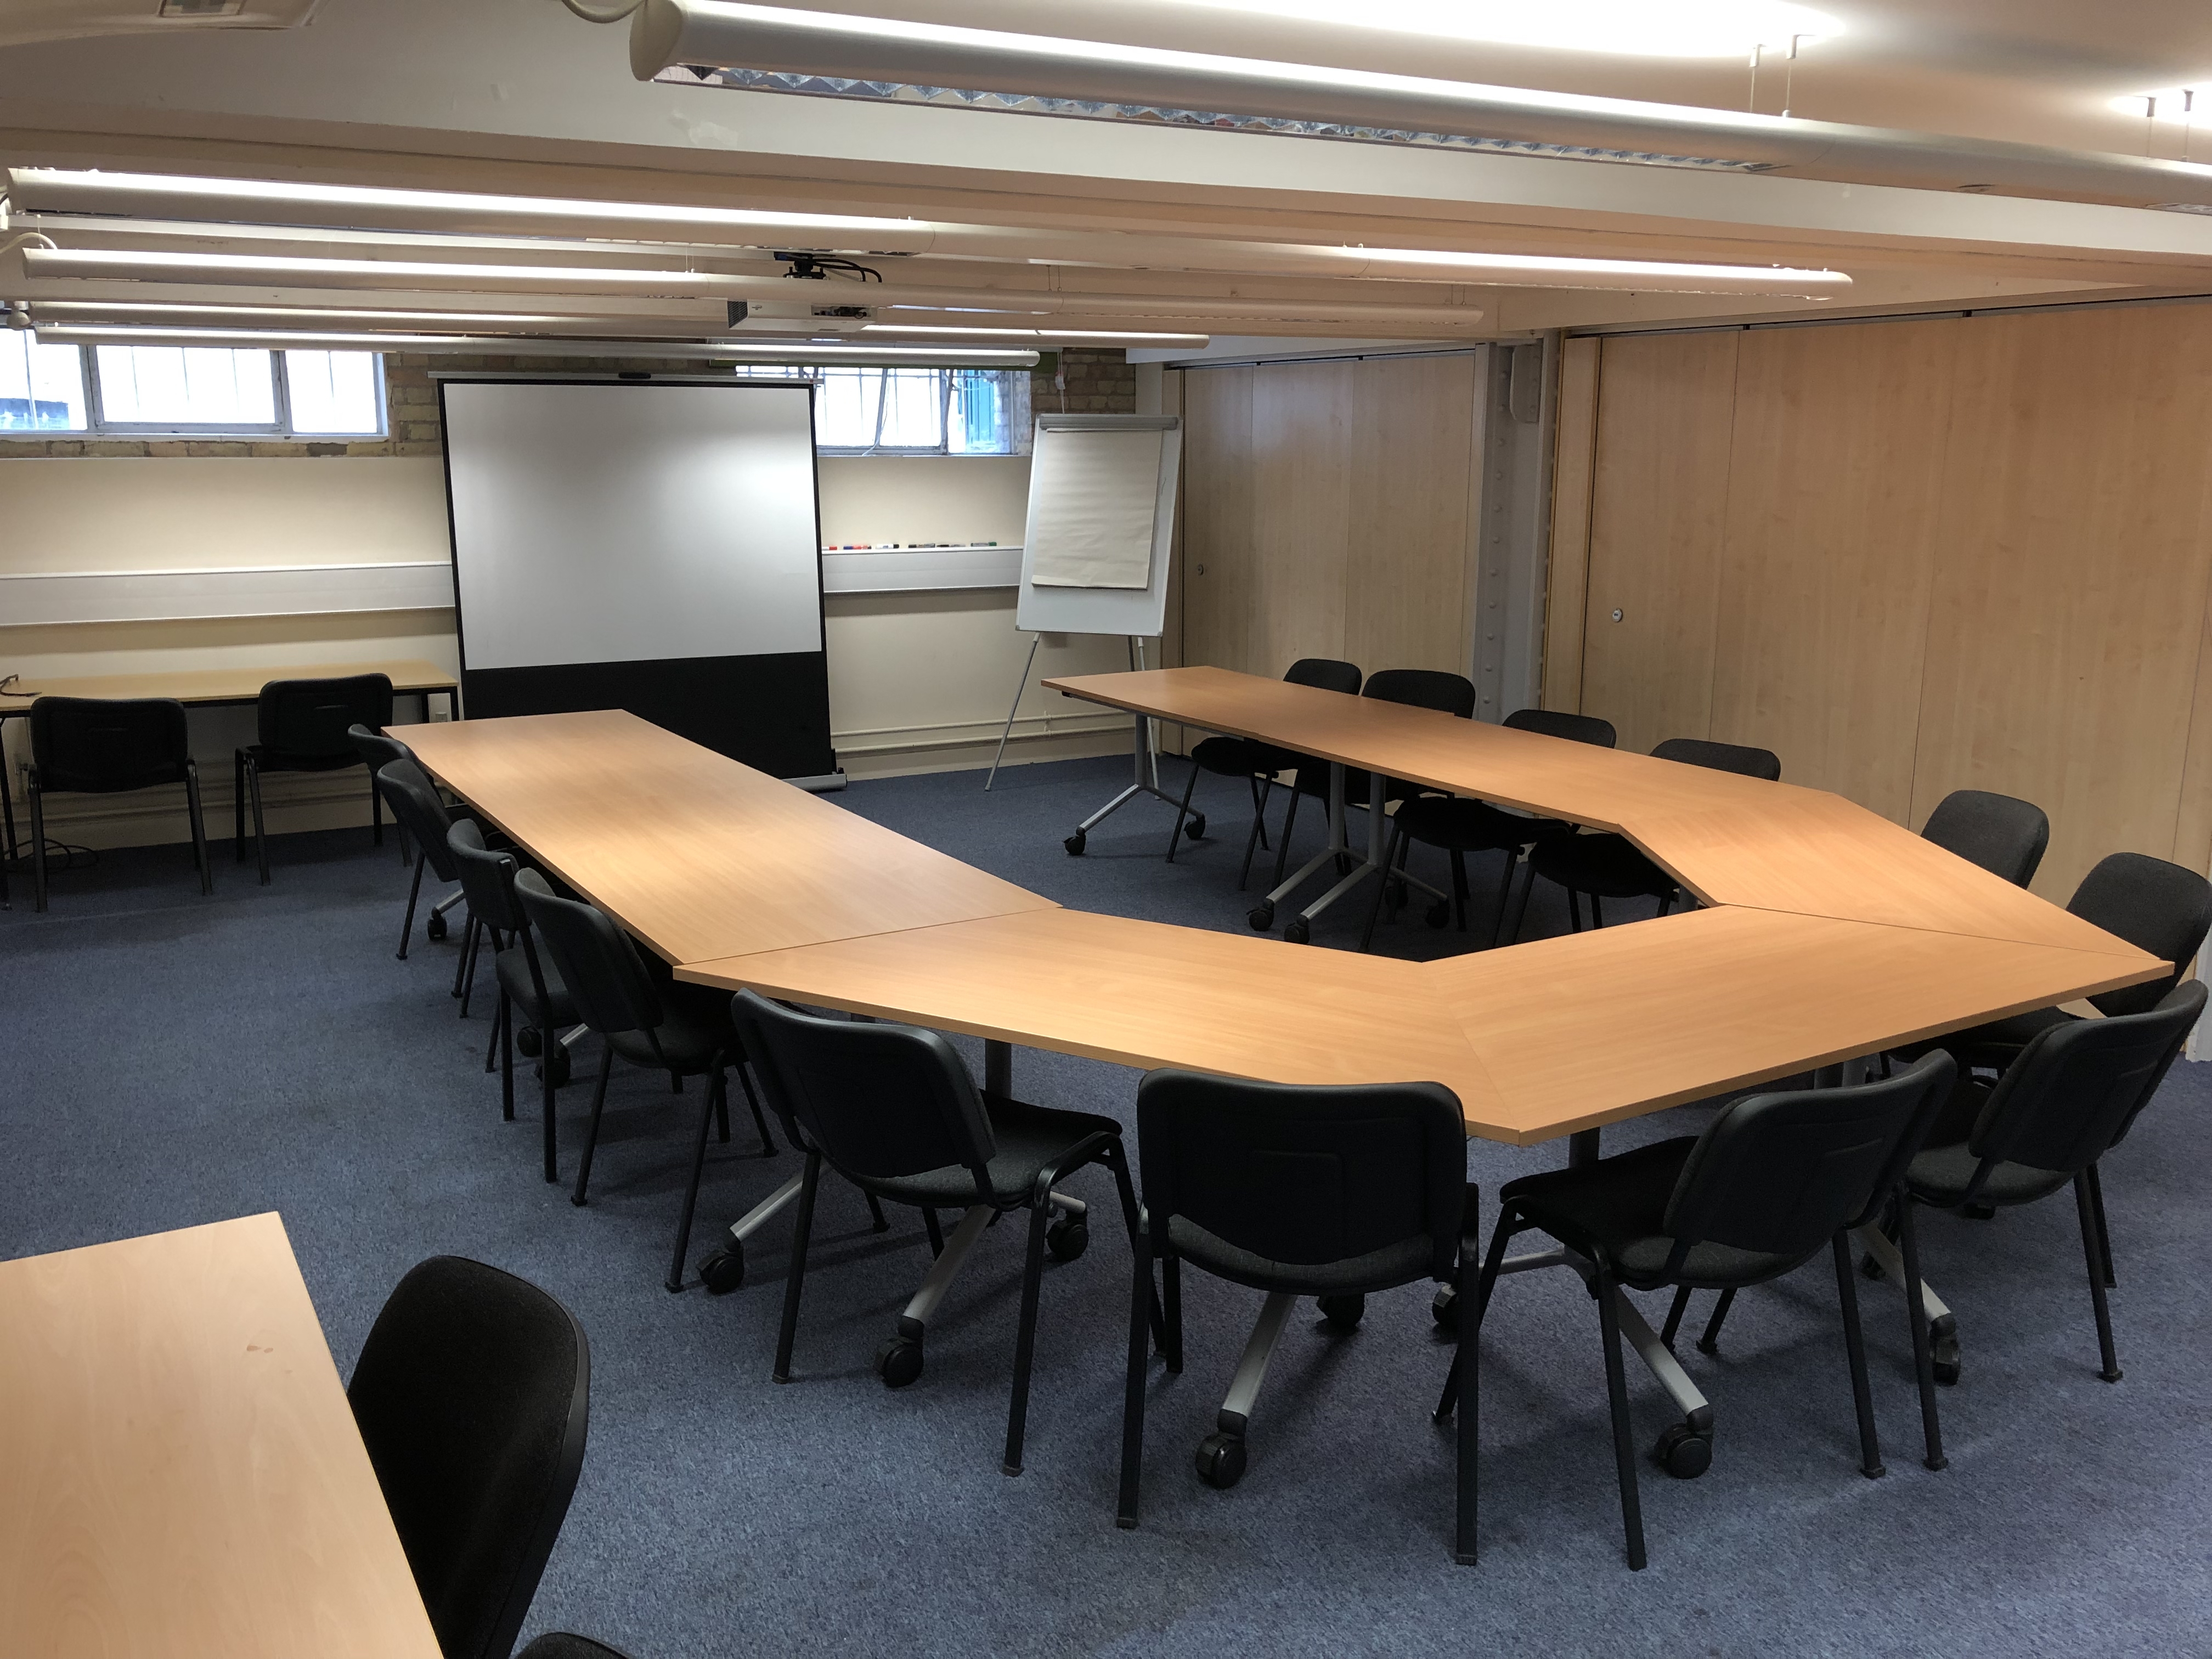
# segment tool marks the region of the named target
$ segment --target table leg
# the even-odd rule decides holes
[[[1085,849],[1088,831],[1135,798],[1148,794],[1179,809],[1182,803],[1174,796],[1162,790],[1158,785],[1158,758],[1153,744],[1151,716],[1138,714],[1134,716],[1134,781],[1108,803],[1081,822],[1073,835],[1063,842],[1070,855],[1079,855]]]
[[[987,1039],[985,1042],[985,1090],[1005,1097],[1012,1095],[1012,1044],[1004,1041]]]
[[[1591,1128],[1570,1135],[1568,1168],[1577,1168],[1595,1163],[1600,1158],[1601,1128]]]

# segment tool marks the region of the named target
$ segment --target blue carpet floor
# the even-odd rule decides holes
[[[2119,1281],[2113,1300],[2125,1382],[2101,1383],[2073,1207],[2062,1198],[1983,1224],[1935,1217],[1923,1233],[1929,1276],[1960,1313],[1966,1376],[1944,1395],[1950,1469],[1920,1468],[1905,1320],[1893,1291],[1869,1285],[1863,1298],[1888,1477],[1861,1478],[1832,1282],[1823,1262],[1741,1300],[1717,1358],[1683,1352],[1719,1414],[1714,1468],[1692,1483],[1646,1470],[1650,1571],[1622,1565],[1594,1309],[1571,1276],[1532,1274],[1504,1284],[1486,1338],[1481,1565],[1450,1563],[1451,1439],[1427,1419],[1446,1361],[1419,1287],[1376,1297],[1353,1335],[1294,1320],[1255,1419],[1251,1473],[1229,1493],[1202,1486],[1191,1469],[1260,1298],[1191,1275],[1185,1374],[1154,1376],[1142,1528],[1113,1527],[1127,1247],[1103,1225],[1085,1258],[1047,1273],[1025,1475],[998,1472],[1021,1249],[1013,1229],[988,1234],[933,1326],[923,1381],[890,1394],[868,1364],[928,1259],[914,1212],[877,1236],[850,1189],[826,1186],[792,1385],[769,1382],[787,1224],[754,1241],[751,1284],[726,1298],[661,1289],[692,1106],[645,1074],[617,1072],[588,1209],[539,1180],[531,1103],[508,1125],[482,1065],[490,1007],[463,1023],[448,995],[458,939],[392,957],[406,872],[362,832],[284,837],[266,890],[219,844],[218,896],[198,896],[185,848],[116,853],[57,880],[52,912],[0,915],[9,1035],[0,1113],[0,1253],[18,1256],[265,1210],[281,1211],[343,1372],[392,1284],[420,1257],[452,1251],[526,1274],[573,1308],[594,1345],[591,1444],[576,1498],[526,1630],[581,1629],[652,1659],[718,1656],[1153,1655],[2194,1655],[2212,1652],[2212,1443],[2203,1404],[2209,1336],[2206,1106],[2212,1068],[2185,1064],[2106,1170]],[[1132,806],[1067,858],[1060,838],[1127,778],[1127,761],[1020,768],[985,797],[975,773],[858,784],[839,803],[1072,906],[1237,930],[1251,898],[1232,888],[1249,814],[1237,786],[1202,782],[1214,837],[1164,866],[1165,807]],[[1023,1050],[1015,1085],[1040,1102],[1130,1116],[1134,1073]],[[712,1153],[695,1251],[797,1166],[756,1158],[745,1127]],[[1468,1166],[1488,1195],[1561,1153],[1474,1145]],[[1473,944],[1410,916],[1382,929],[1378,949],[1429,956]],[[1689,1109],[1608,1132],[1611,1151],[1698,1127]],[[1632,1362],[1641,1440],[1668,1420],[1665,1399]],[[588,1089],[563,1091],[564,1174],[571,1171]],[[1316,948],[1357,942],[1350,908],[1316,928]],[[1479,939],[1498,866],[1474,860]],[[1560,931],[1565,914],[1540,894],[1529,933]],[[1299,850],[1321,832],[1310,803]]]

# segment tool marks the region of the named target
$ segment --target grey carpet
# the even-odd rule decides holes
[[[362,831],[282,838],[268,890],[219,842],[218,896],[198,897],[184,848],[115,853],[57,879],[52,913],[33,916],[25,879],[0,927],[10,1034],[0,1115],[0,1252],[21,1255],[273,1208],[282,1212],[343,1371],[392,1285],[421,1256],[453,1251],[520,1272],[565,1300],[591,1334],[595,1358],[591,1445],[577,1497],[526,1628],[593,1632],[647,1659],[717,1655],[1238,1654],[2183,1655],[2212,1651],[2212,1449],[2204,1425],[2207,1067],[2183,1064],[2106,1171],[2120,1286],[2113,1297],[2125,1382],[2101,1383],[2073,1208],[2063,1198],[1984,1224],[1936,1217],[1924,1230],[1929,1275],[1960,1314],[1966,1374],[1944,1397],[1951,1468],[1921,1469],[1901,1305],[1885,1286],[1864,1294],[1887,1478],[1857,1474],[1850,1397],[1826,1263],[1741,1300],[1716,1359],[1683,1352],[1719,1413],[1712,1472],[1683,1484],[1646,1467],[1650,1571],[1622,1565],[1593,1306],[1569,1276],[1531,1274],[1503,1285],[1486,1341],[1481,1565],[1450,1563],[1451,1440],[1427,1420],[1445,1363],[1420,1287],[1376,1297],[1356,1334],[1333,1338],[1302,1312],[1279,1355],[1254,1422],[1251,1473],[1224,1494],[1192,1473],[1259,1297],[1190,1276],[1188,1370],[1154,1376],[1142,1528],[1113,1528],[1127,1246],[1102,1224],[1085,1258],[1047,1272],[1025,1475],[998,1472],[1021,1252],[1012,1228],[988,1234],[932,1328],[923,1381],[890,1394],[868,1365],[927,1258],[913,1212],[877,1237],[850,1190],[826,1188],[792,1384],[769,1382],[787,1225],[757,1238],[750,1284],[726,1298],[662,1291],[691,1106],[648,1076],[618,1073],[587,1210],[538,1179],[535,1123],[500,1121],[496,1079],[481,1072],[489,1005],[463,1024],[447,996],[458,939],[392,958],[405,873]],[[1074,906],[1237,930],[1252,897],[1232,890],[1249,813],[1238,785],[1202,781],[1213,837],[1164,866],[1165,807],[1133,805],[1067,858],[1060,838],[1127,777],[1126,760],[1020,768],[985,797],[975,773],[856,785],[840,804]],[[1029,1098],[1128,1116],[1133,1073],[1024,1050],[1015,1084]],[[755,1158],[741,1114],[731,1146],[714,1148],[695,1250],[797,1166]],[[1382,929],[1380,949],[1432,956],[1483,938],[1496,864],[1475,859],[1476,935],[1430,932],[1416,912]],[[1468,1164],[1488,1195],[1561,1153],[1474,1145]],[[1668,1420],[1664,1398],[1632,1362],[1641,1442]],[[1613,1148],[1696,1127],[1687,1110],[1610,1133]],[[564,1174],[571,1172],[587,1090],[563,1091]],[[1316,949],[1357,941],[1350,911],[1316,927]],[[1555,895],[1538,894],[1531,934],[1565,927]]]

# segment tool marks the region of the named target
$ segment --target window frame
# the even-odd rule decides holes
[[[0,443],[67,440],[131,439],[199,439],[231,441],[350,442],[383,441],[391,436],[391,417],[384,352],[370,350],[363,354],[372,358],[377,424],[374,428],[354,432],[301,432],[294,428],[289,356],[285,347],[242,348],[264,351],[269,361],[275,421],[271,422],[199,422],[188,424],[112,421],[106,412],[96,353],[100,347],[80,344],[74,347],[86,424],[80,428],[34,428],[0,432]],[[145,349],[117,341],[125,349]]]
[[[1027,374],[1022,369],[971,370],[957,366],[878,364],[805,366],[793,375],[759,372],[770,365],[740,367],[739,377],[768,380],[804,378],[814,380],[817,394],[817,454],[826,459],[964,459],[1021,455],[1027,453],[1016,446],[1004,450],[959,450],[952,447],[954,376],[974,371],[1007,375]],[[822,441],[818,398],[830,375],[888,371],[919,372],[935,376],[940,440],[935,446],[902,446],[891,444],[843,445]],[[1018,435],[1010,433],[1010,442],[1018,445]]]

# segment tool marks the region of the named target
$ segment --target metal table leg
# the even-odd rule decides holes
[[[1285,927],[1284,936],[1288,942],[1304,943],[1310,939],[1311,921],[1371,876],[1384,878],[1382,867],[1386,848],[1386,817],[1383,798],[1387,781],[1383,774],[1369,772],[1368,846],[1363,858],[1316,899],[1304,908]],[[1350,854],[1346,767],[1330,763],[1328,845],[1262,899],[1248,918],[1258,932],[1272,927],[1275,908],[1330,862]],[[1438,890],[1410,875],[1400,878],[1436,898],[1446,896]]]
[[[1146,714],[1135,715],[1134,781],[1108,803],[1081,822],[1074,834],[1063,842],[1071,856],[1084,853],[1089,830],[1132,800],[1147,794],[1180,809],[1180,799],[1159,787],[1157,750],[1153,743],[1152,718]]]

